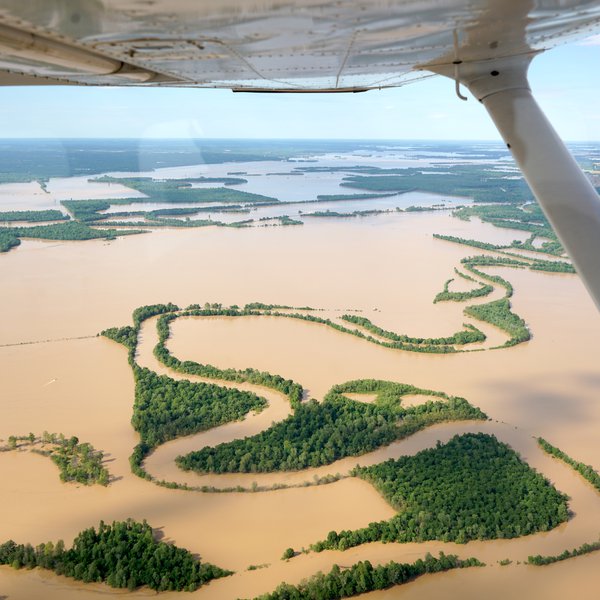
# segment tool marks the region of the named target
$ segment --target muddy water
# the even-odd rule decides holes
[[[377,394],[363,393],[344,393],[343,395],[349,399],[361,402],[368,403],[374,403],[378,396]],[[403,397],[402,402],[404,406],[404,399]]]
[[[217,383],[223,387],[234,388],[255,393],[267,400],[268,406],[259,412],[251,411],[243,420],[226,424],[195,435],[187,436],[163,444],[149,456],[145,462],[145,469],[159,480],[174,481],[191,485],[206,485],[220,487],[243,485],[249,488],[253,482],[241,483],[237,481],[229,483],[226,479],[214,478],[199,478],[192,474],[188,477],[174,466],[175,458],[204,446],[211,446],[256,434],[270,427],[272,423],[281,421],[292,412],[288,398],[283,394],[271,389],[246,383],[240,384],[194,376],[181,375],[159,363],[153,354],[153,349],[158,341],[156,330],[157,317],[144,321],[140,332],[136,360],[139,365],[150,369],[160,374],[165,374],[175,379],[199,382]]]
[[[143,194],[119,184],[88,181],[88,176],[60,178],[51,178],[46,185],[46,192],[41,188],[39,182],[0,184],[0,211],[14,210],[55,209],[67,212],[60,202],[64,200],[105,199],[115,199],[145,197]]]
[[[0,211],[44,209],[61,209],[59,202],[43,190],[37,181],[33,181],[26,183],[6,183],[0,184]]]
[[[365,483],[349,478],[330,485],[262,493],[203,494],[159,488],[130,475],[127,459],[138,438],[130,428],[133,385],[124,348],[103,338],[0,348],[0,436],[48,430],[74,434],[109,453],[109,470],[120,479],[106,489],[61,485],[54,464],[30,453],[0,455],[1,538],[33,543],[60,538],[70,541],[77,532],[103,518],[146,518],[168,538],[216,563],[239,572],[196,593],[193,597],[232,598],[270,591],[281,580],[297,581],[336,562],[407,560],[441,548],[464,555],[523,560],[532,546],[552,553],[596,538],[600,528],[595,494],[567,468],[531,451],[526,457],[572,497],[578,512],[573,521],[545,537],[454,546],[447,544],[371,545],[344,553],[308,554],[286,563],[278,560],[286,546],[299,548],[327,535],[328,530],[359,527],[392,514],[390,507]],[[129,323],[131,311],[139,305],[157,302],[242,304],[253,301],[342,310],[359,309],[380,326],[418,336],[448,335],[462,327],[461,304],[431,302],[462,257],[474,254],[473,250],[430,238],[432,232],[497,241],[519,238],[519,234],[434,214],[386,215],[350,223],[312,222],[302,227],[240,230],[163,231],[110,242],[96,241],[68,244],[25,240],[18,250],[0,256],[2,283],[0,344],[94,334],[105,327]],[[533,329],[533,341],[511,349],[443,356],[393,352],[318,325],[287,319],[199,319],[175,324],[170,347],[176,355],[219,365],[264,368],[298,380],[318,398],[333,384],[360,377],[390,379],[466,397],[496,419],[516,426],[520,444],[531,434],[542,435],[571,455],[598,468],[600,408],[597,398],[600,378],[596,349],[600,320],[576,276],[495,269],[515,285],[514,307]],[[511,591],[515,597],[541,598],[564,597],[594,598],[600,564],[598,554],[538,570],[524,566],[494,567],[432,577],[385,594],[457,598],[486,596],[491,588]],[[98,598],[98,592],[116,594],[103,586],[83,586],[39,571],[19,573],[0,568],[0,593],[12,598]],[[443,432],[422,431],[424,445]],[[271,563],[269,568],[245,572],[249,564]]]
[[[591,528],[600,530],[600,496],[583,479],[561,463],[547,456],[540,450],[531,434],[506,423],[492,422],[475,423],[453,423],[437,425],[403,440],[359,457],[349,457],[322,467],[287,473],[257,474],[198,475],[179,471],[172,461],[177,456],[192,450],[233,439],[229,425],[216,428],[211,432],[186,437],[166,444],[155,451],[156,463],[147,460],[147,468],[150,473],[160,478],[190,485],[205,485],[220,488],[240,486],[249,488],[254,484],[267,487],[277,484],[296,485],[313,482],[330,474],[348,475],[355,465],[366,466],[376,464],[388,459],[412,454],[433,446],[438,441],[446,442],[454,435],[469,432],[483,432],[495,435],[501,440],[509,444],[533,467],[541,472],[570,497],[570,508],[574,515],[568,523],[549,533],[544,533],[513,541],[479,543],[488,560],[502,560],[501,552],[522,552],[524,556],[540,553],[560,553],[561,549],[580,545],[586,541]],[[154,318],[144,324],[140,349],[141,364],[156,369],[157,363],[147,358],[157,339]],[[258,430],[250,418],[244,422],[235,424],[236,437],[245,437],[253,434]],[[185,328],[203,319],[188,319],[175,320]],[[407,398],[408,403],[416,398],[421,402],[430,397],[413,395]],[[175,340],[183,338],[173,330]]]

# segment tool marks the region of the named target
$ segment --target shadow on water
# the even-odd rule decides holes
[[[570,375],[567,380],[562,374],[554,376],[544,372],[544,376],[512,379],[509,372],[503,380],[491,380],[486,382],[485,387],[495,390],[501,390],[504,394],[502,401],[507,412],[514,414],[520,423],[530,423],[538,434],[543,427],[556,425],[557,419],[565,426],[587,424],[590,419],[594,419],[597,411],[585,393],[589,387],[590,399],[594,396],[600,386],[600,374],[591,372],[583,372]]]

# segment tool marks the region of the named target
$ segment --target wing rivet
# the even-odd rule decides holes
[[[490,75],[494,77],[498,76],[500,74],[499,71],[495,70],[491,71]]]

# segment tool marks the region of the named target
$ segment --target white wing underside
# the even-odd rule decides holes
[[[0,84],[53,83],[100,85],[183,86],[279,91],[350,91],[399,86],[441,70],[457,59],[465,64],[539,52],[564,41],[593,35],[600,23],[600,2],[575,0],[295,0],[0,0]]]

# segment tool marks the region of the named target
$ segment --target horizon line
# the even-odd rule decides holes
[[[39,136],[28,136],[12,137],[0,137],[0,142],[9,141],[34,140],[56,140],[65,141],[78,140],[82,141],[89,140],[158,141],[183,141],[187,140],[202,141],[273,141],[282,142],[286,141],[303,142],[324,142],[328,141],[335,142],[467,142],[504,144],[503,140],[494,139],[444,138],[293,138],[249,137],[245,138],[229,137],[116,137],[79,136],[75,137]],[[582,143],[599,144],[600,140],[581,140],[571,139],[562,141],[566,143]]]

